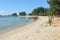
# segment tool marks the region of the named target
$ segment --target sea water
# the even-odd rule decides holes
[[[34,21],[35,20],[28,18],[30,17],[26,17],[14,16],[0,16],[0,34],[3,34],[12,30],[23,26],[28,24]]]

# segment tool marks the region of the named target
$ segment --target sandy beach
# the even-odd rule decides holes
[[[48,20],[48,17],[47,16],[43,17],[44,16],[39,16],[37,20],[36,21],[31,23],[31,24],[25,26],[11,31],[0,36],[0,40],[60,40],[60,28],[58,27],[51,27],[47,24]],[[59,32],[59,33],[58,34],[58,32]]]

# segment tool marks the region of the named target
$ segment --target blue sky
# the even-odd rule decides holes
[[[24,11],[28,13],[32,12],[32,10],[38,7],[42,7],[49,8],[49,3],[48,5],[47,0],[0,0],[0,15],[9,15],[15,12],[18,13],[22,11]]]

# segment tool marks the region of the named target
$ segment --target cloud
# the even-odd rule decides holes
[[[5,10],[0,10],[0,15],[4,15],[5,14]]]

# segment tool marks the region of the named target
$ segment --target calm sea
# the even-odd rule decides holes
[[[0,34],[3,34],[16,28],[18,28],[28,24],[34,21],[31,17],[31,19],[28,17],[23,17],[11,16],[0,16]]]

